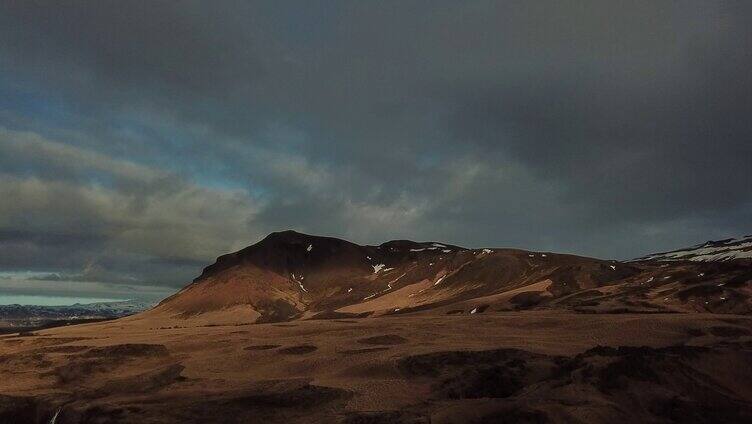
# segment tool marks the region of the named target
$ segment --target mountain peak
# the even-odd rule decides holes
[[[313,235],[300,232],[293,230],[285,230],[283,231],[272,232],[259,242],[240,251],[241,252],[247,249],[251,249],[257,246],[262,246],[268,248],[274,246],[279,247],[285,245],[297,245],[307,243],[306,247],[310,244],[316,242],[331,244],[340,244],[344,243],[353,245],[355,244],[338,238],[332,237]]]
[[[259,242],[233,253],[220,256],[215,263],[205,268],[202,274],[197,280],[202,279],[237,265],[249,264],[281,274],[288,273],[295,269],[315,267],[336,256],[343,260],[348,258],[364,256],[362,251],[363,247],[338,238],[311,235],[291,230],[272,232]]]
[[[290,229],[287,230],[277,231],[269,233],[263,240],[292,240],[303,239],[315,238],[319,237],[303,233]]]

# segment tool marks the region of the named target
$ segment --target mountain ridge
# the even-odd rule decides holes
[[[473,310],[508,310],[562,308],[591,313],[615,312],[709,312],[746,313],[752,309],[745,283],[752,279],[749,267],[731,261],[706,263],[681,261],[669,263],[652,259],[623,262],[547,252],[492,248],[471,249],[433,241],[392,240],[378,245],[359,245],[339,238],[310,235],[289,230],[272,233],[258,242],[236,252],[221,256],[184,289],[161,302],[152,312],[178,319],[207,319],[236,322],[269,322],[332,317],[389,315],[411,313],[468,313]]]

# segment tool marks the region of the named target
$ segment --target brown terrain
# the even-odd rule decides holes
[[[0,336],[0,423],[465,423],[624,422],[739,423],[752,421],[752,259],[741,257],[705,261],[663,257],[624,262],[510,249],[470,249],[434,242],[391,241],[378,246],[360,246],[346,241],[291,232],[274,233],[253,246],[221,257],[190,285],[149,311],[117,320]]]

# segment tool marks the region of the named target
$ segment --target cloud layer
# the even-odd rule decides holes
[[[255,241],[269,231],[290,228],[375,244],[394,237],[437,240],[472,246],[508,246],[622,258],[752,231],[752,54],[751,7],[745,2],[455,2],[99,2],[56,5],[6,1],[0,8],[0,244],[0,268],[60,272],[83,279],[87,269],[97,269],[97,279],[180,286],[216,256]]]

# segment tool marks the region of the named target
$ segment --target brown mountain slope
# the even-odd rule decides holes
[[[222,256],[185,289],[165,300],[147,315],[174,319],[202,319],[217,323],[267,322],[300,319],[415,313],[481,313],[485,311],[554,308],[573,309],[582,312],[691,312],[748,313],[751,309],[748,282],[752,280],[752,269],[743,260],[712,263],[646,261],[625,263],[568,255],[508,249],[470,249],[434,242],[391,241],[378,246],[362,246],[343,240],[285,231],[271,234],[258,243],[234,253]]]

